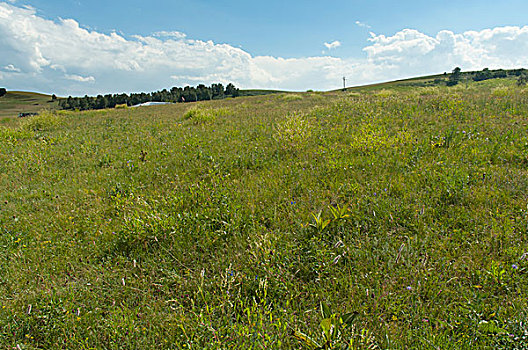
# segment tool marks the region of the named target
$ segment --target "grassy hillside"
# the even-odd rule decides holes
[[[416,77],[392,81],[346,88],[346,91],[359,91],[364,92],[383,89],[400,90],[405,90],[423,87],[443,87],[451,75],[451,73],[440,74]],[[508,85],[517,82],[520,75],[526,74],[525,69],[504,70],[500,69],[496,70],[487,71],[488,77],[479,81],[476,77],[486,71],[469,71],[460,73],[460,85],[468,86],[478,84],[475,86],[497,86]],[[499,73],[503,74],[505,78],[496,78]]]
[[[49,114],[17,121],[18,125],[0,128],[0,348],[144,349],[151,348],[285,348],[315,348],[315,342],[328,348],[411,348],[432,349],[527,348],[528,222],[528,90],[516,87],[512,80],[495,80],[468,85],[327,93],[282,94],[144,108]]]
[[[240,90],[240,95],[241,97],[250,96],[257,96],[275,94],[280,93],[284,93],[283,91],[273,90],[260,90],[255,89],[251,90]]]
[[[57,109],[57,103],[52,101],[50,95],[28,92],[8,91],[7,94],[0,98],[0,118],[5,123],[9,121],[7,117],[17,117],[19,113],[29,113],[38,112],[44,109]]]

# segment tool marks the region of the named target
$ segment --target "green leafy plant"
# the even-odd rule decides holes
[[[318,341],[307,335],[299,331],[295,330],[293,332],[293,337],[302,343],[305,347],[316,350],[324,350],[341,348],[346,347],[350,344],[358,343],[352,339],[356,336],[359,335],[362,340],[361,343],[364,343],[364,339],[371,343],[368,348],[373,350],[373,338],[364,331],[354,335],[354,321],[359,313],[355,312],[347,313],[340,315],[332,312],[328,305],[322,301],[320,304],[320,314],[322,319],[320,323],[321,333],[321,340]],[[348,337],[344,334],[349,333]]]
[[[498,284],[502,284],[503,276],[505,275],[506,271],[501,265],[500,263],[496,261],[492,261],[490,268],[486,271],[488,275],[492,278],[494,282]]]
[[[341,220],[349,217],[351,216],[347,213],[350,211],[347,204],[341,207],[338,203],[335,207],[333,206],[329,206],[330,209],[334,220]]]
[[[321,217],[322,213],[322,211],[319,211],[318,214],[311,214],[314,220],[314,223],[312,223],[309,225],[317,230],[317,231],[322,232],[331,222],[330,218],[325,220],[325,219]]]

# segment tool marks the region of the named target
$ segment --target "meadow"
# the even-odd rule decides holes
[[[143,108],[78,112],[47,112],[0,127],[0,348],[10,349],[230,349],[476,349],[481,348],[528,349],[528,89],[516,86],[513,80],[497,79],[452,87],[383,87],[321,93],[278,94]]]
[[[13,91],[8,91],[6,96],[0,98],[0,125],[5,124],[10,124],[11,119],[18,116],[19,113],[38,113],[39,111],[44,109],[49,110],[54,110],[58,108],[58,103],[53,100],[51,96],[43,94],[29,92]]]

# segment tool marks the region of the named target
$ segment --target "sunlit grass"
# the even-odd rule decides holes
[[[332,348],[430,348],[455,349],[528,347],[527,309],[528,259],[527,231],[528,95],[510,83],[474,84],[452,88],[441,87],[394,91],[263,96],[188,104],[80,113],[49,113],[0,131],[0,343],[6,348],[309,348],[312,342]]]

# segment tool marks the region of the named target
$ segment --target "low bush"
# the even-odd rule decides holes
[[[191,120],[192,122],[197,124],[204,123],[208,123],[213,122],[219,117],[227,116],[231,114],[231,110],[224,108],[220,108],[212,109],[214,108],[193,107],[186,112],[183,117],[187,120]]]
[[[50,131],[55,129],[61,122],[61,118],[59,114],[54,112],[48,111],[43,111],[38,115],[29,117],[25,119],[21,122],[20,127],[22,130],[38,132],[36,131]]]

